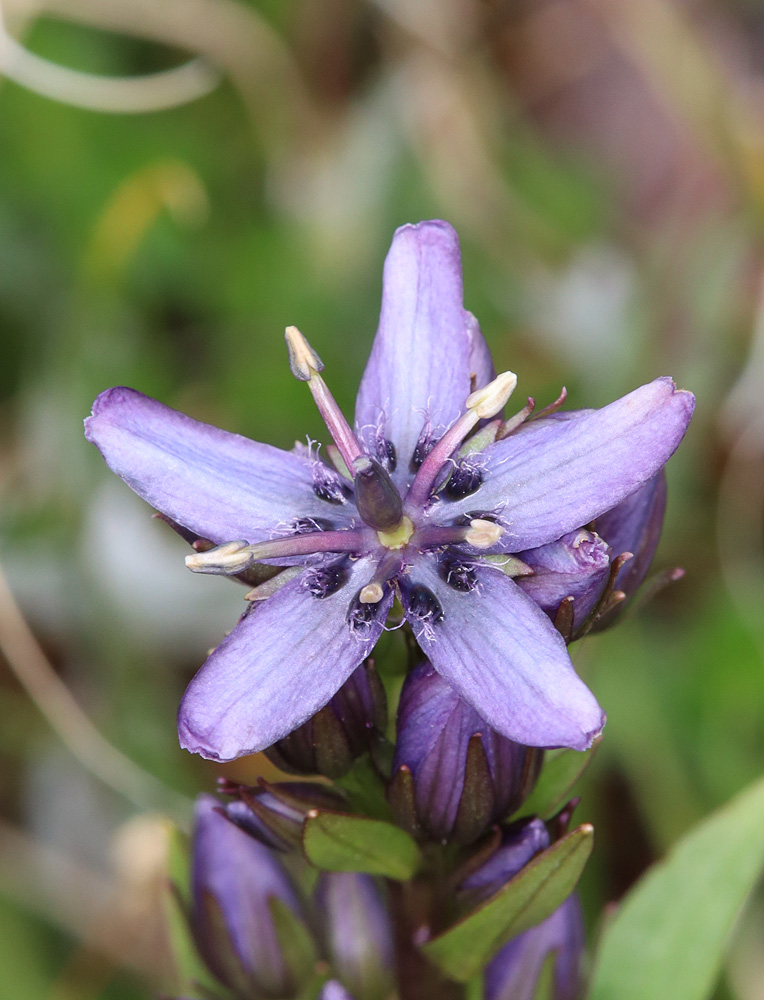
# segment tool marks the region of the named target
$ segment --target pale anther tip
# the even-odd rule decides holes
[[[294,376],[302,381],[308,381],[318,372],[323,370],[324,364],[297,327],[290,326],[285,329],[285,338],[288,347],[290,368]]]
[[[507,371],[497,376],[492,382],[473,393],[467,399],[465,405],[467,410],[473,410],[479,419],[489,419],[497,414],[507,402],[517,385],[517,375],[513,372]]]
[[[472,519],[465,536],[465,541],[474,547],[479,548],[489,548],[496,544],[504,533],[504,528],[495,522],[484,519]]]
[[[359,596],[360,603],[367,604],[374,604],[379,603],[384,595],[383,587],[378,582],[372,582],[361,589]]]

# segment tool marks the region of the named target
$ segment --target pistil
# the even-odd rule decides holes
[[[288,346],[290,368],[293,374],[298,380],[307,382],[320,413],[347,467],[352,470],[355,461],[363,454],[362,449],[350,426],[319,372],[325,368],[320,358],[297,328],[291,326],[286,328],[285,337]]]

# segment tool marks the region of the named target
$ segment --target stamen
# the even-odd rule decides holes
[[[463,525],[441,526],[429,526],[419,529],[412,543],[420,549],[440,548],[448,545],[465,543],[477,548],[489,548],[496,544],[503,534],[505,529],[493,521],[481,518],[473,518]]]
[[[319,357],[296,327],[286,327],[285,338],[288,346],[290,367],[295,377],[302,381],[307,382],[320,413],[347,467],[352,469],[354,461],[363,453],[361,447],[350,426],[319,373],[325,367]]]
[[[483,419],[491,419],[505,404],[517,385],[517,376],[509,371],[503,373],[486,386],[470,395],[465,402],[466,411],[439,440],[424,460],[413,481],[407,494],[405,503],[407,507],[422,507],[430,496],[444,464],[474,427]]]
[[[341,530],[337,531],[321,531],[266,541],[250,545],[243,541],[229,542],[207,551],[188,555],[185,559],[186,566],[193,572],[220,575],[237,575],[256,561],[324,552],[359,552],[365,547],[361,531]]]

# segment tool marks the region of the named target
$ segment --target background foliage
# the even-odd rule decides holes
[[[9,594],[0,585],[0,756],[0,993],[18,998],[141,999],[171,981],[167,946],[159,926],[166,811],[183,816],[188,795],[213,784],[215,768],[178,750],[173,721],[183,685],[240,611],[241,592],[225,581],[192,577],[183,567],[184,546],[112,475],[81,435],[81,421],[102,388],[125,383],[218,425],[284,446],[322,432],[307,391],[288,375],[282,332],[292,322],[305,332],[325,360],[327,379],[348,414],[376,325],[383,256],[397,224],[434,216],[452,221],[462,236],[467,306],[479,317],[498,366],[519,373],[519,391],[546,404],[566,385],[572,406],[597,406],[662,373],[697,393],[699,405],[686,442],[669,466],[670,510],[656,565],[686,567],[687,578],[663,592],[617,631],[585,640],[574,652],[577,666],[610,715],[604,742],[584,781],[578,820],[595,822],[598,843],[582,884],[591,924],[679,835],[762,773],[764,743],[763,616],[764,387],[764,19],[758,4],[741,0],[422,0],[161,0],[5,0],[7,30],[41,57],[93,74],[133,76],[163,70],[200,54],[221,76],[209,95],[177,108],[140,115],[81,110],[38,96],[5,79],[0,87],[0,559],[37,644],[24,633]],[[753,1000],[764,996],[761,902],[754,901],[735,936],[718,997]],[[265,766],[258,759],[227,766],[227,774],[251,778]]]

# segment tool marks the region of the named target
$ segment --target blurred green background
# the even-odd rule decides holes
[[[615,631],[583,641],[573,659],[610,715],[604,745],[583,786],[579,818],[596,822],[599,842],[583,886],[591,921],[688,827],[764,771],[764,9],[754,0],[248,0],[3,0],[0,70],[27,86],[0,78],[0,560],[34,640],[0,584],[0,809],[0,995],[20,1000],[115,1000],[150,997],[173,982],[160,922],[166,811],[183,816],[187,796],[214,783],[215,768],[178,750],[173,719],[184,684],[241,610],[241,591],[226,582],[190,576],[182,564],[185,547],[112,475],[82,435],[81,422],[98,392],[117,383],[131,385],[201,419],[283,446],[323,432],[307,391],[288,374],[282,329],[296,323],[323,356],[329,383],[348,414],[377,322],[383,258],[396,225],[434,216],[449,220],[462,236],[466,304],[480,319],[498,366],[519,373],[519,396],[550,402],[566,384],[571,406],[598,406],[662,373],[697,393],[698,409],[686,441],[669,466],[669,512],[656,567],[684,566],[688,574]],[[754,901],[734,941],[719,998],[764,998],[764,905]],[[176,107],[139,113],[109,113],[135,99],[130,84],[102,80],[165,72],[200,57],[178,86]],[[76,108],[29,91],[45,85],[64,96],[70,86],[98,110]],[[49,62],[93,75],[90,80],[50,75]],[[162,84],[152,77],[141,92],[149,103],[162,100]],[[8,34],[47,62],[32,61],[7,43]],[[245,762],[227,773],[254,773]]]

